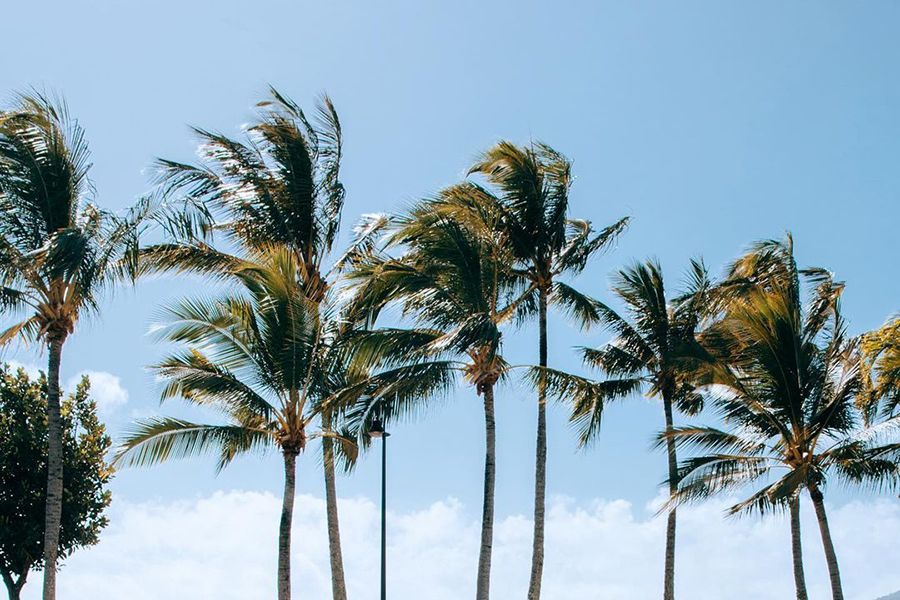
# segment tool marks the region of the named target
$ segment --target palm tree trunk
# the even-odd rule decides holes
[[[333,600],[347,600],[347,596],[342,556],[339,524],[338,517],[338,503],[336,490],[333,439],[324,436],[323,441],[323,461],[325,480],[327,523],[329,544],[329,551],[332,580]],[[326,430],[331,428],[330,418],[323,415],[323,426]]]
[[[295,494],[296,453],[291,451],[284,451],[284,488],[282,509],[279,532],[278,561],[278,600],[291,600],[291,578],[290,573],[292,516]]]
[[[48,374],[48,461],[47,492],[45,510],[43,600],[56,600],[56,574],[62,507],[63,486],[62,425],[60,407],[60,366],[62,349],[65,335],[53,335],[49,341]]]
[[[532,563],[530,581],[528,593],[528,600],[540,600],[544,555],[545,509],[546,481],[547,442],[546,433],[546,387],[542,379],[538,386],[538,416],[536,449],[533,536]],[[545,369],[548,365],[547,306],[547,290],[541,287],[539,299],[539,366]]]
[[[476,600],[488,600],[490,596],[490,579],[494,513],[495,465],[495,424],[493,383],[484,388],[484,406],[486,445],[484,477],[482,527],[476,591]]]
[[[674,506],[668,512],[666,534],[664,578],[664,600],[674,600],[676,522],[676,510]],[[669,435],[666,442],[668,465],[670,498],[675,496],[678,484],[677,459],[674,439]],[[671,434],[674,424],[672,402],[668,394],[664,393],[664,405],[666,432]]]
[[[790,520],[792,547],[793,571],[795,582],[797,600],[808,600],[808,596],[806,588],[802,554],[799,496],[793,498],[790,502]]]
[[[837,557],[831,535],[824,504],[824,500],[822,492],[815,484],[811,484],[808,488],[815,510],[826,557],[832,591],[833,600],[843,600],[844,598]]]

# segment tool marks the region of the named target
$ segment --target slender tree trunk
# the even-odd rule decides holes
[[[815,510],[826,557],[832,591],[833,600],[843,600],[844,598],[837,557],[831,536],[825,508],[823,495],[820,489],[814,483],[808,487]]]
[[[17,586],[13,585],[7,585],[8,596],[9,600],[20,600],[21,596],[20,597],[22,585]],[[22,583],[24,584],[24,580]]]
[[[483,510],[481,540],[477,577],[476,600],[488,600],[490,596],[490,581],[494,512],[495,464],[495,424],[493,383],[484,389],[484,407],[486,444],[483,497]]]
[[[531,573],[528,594],[528,600],[540,600],[544,555],[545,511],[547,443],[546,430],[546,387],[542,376],[538,386],[538,413],[535,470],[534,513],[532,561]],[[543,368],[548,367],[547,308],[547,290],[542,288],[539,297],[539,365]]]
[[[676,510],[674,506],[668,511],[666,534],[664,578],[664,600],[674,600],[675,564],[676,520]],[[677,492],[678,481],[676,448],[674,440],[669,436],[666,443],[668,465],[670,498]],[[672,402],[669,394],[664,394],[664,405],[666,432],[671,434],[674,424]]]
[[[296,453],[289,451],[284,451],[284,488],[282,509],[279,532],[278,559],[278,600],[291,600],[291,578],[290,573],[292,516],[295,494],[296,458]]]
[[[793,569],[796,591],[796,596],[797,600],[808,600],[803,563],[802,552],[799,495],[790,501],[790,518],[792,549]]]
[[[47,490],[45,510],[43,600],[56,600],[56,576],[62,506],[63,488],[62,424],[60,410],[60,366],[62,349],[66,336],[54,335],[49,340],[48,375],[48,467]]]
[[[4,569],[2,572],[2,577],[7,589],[9,600],[20,600],[21,591],[26,581],[27,573],[27,569],[25,574],[19,576],[17,580],[13,579],[11,574]]]
[[[336,491],[334,451],[334,439],[323,437],[323,461],[325,480],[327,523],[329,544],[329,551],[332,580],[333,600],[347,600],[347,595],[342,557],[340,533],[338,515],[338,501]],[[330,417],[323,416],[323,426],[327,431],[331,426]]]

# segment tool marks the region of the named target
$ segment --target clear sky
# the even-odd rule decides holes
[[[603,225],[626,214],[635,220],[614,251],[594,263],[577,282],[582,289],[608,301],[608,273],[631,260],[657,256],[674,288],[690,257],[701,254],[716,271],[751,241],[793,231],[800,262],[828,267],[847,283],[844,306],[854,332],[874,327],[899,308],[900,280],[897,276],[900,173],[900,35],[900,5],[892,2],[538,2],[520,1],[238,2],[85,0],[9,3],[0,44],[0,96],[35,86],[62,92],[88,133],[99,203],[121,209],[149,188],[150,166],[155,156],[192,161],[195,145],[188,124],[236,135],[270,83],[308,108],[323,90],[332,96],[345,127],[345,235],[361,213],[389,211],[460,179],[477,153],[499,139],[545,141],[573,159],[576,178],[571,198],[573,214]],[[137,415],[180,412],[176,402],[158,409],[158,387],[144,368],[162,354],[146,334],[160,303],[203,290],[196,280],[166,278],[121,291],[105,307],[102,318],[82,324],[63,356],[63,380],[85,370],[106,373],[107,420],[116,435]],[[480,509],[483,427],[478,398],[464,388],[415,423],[397,427],[391,440],[392,507],[411,512],[449,498],[459,499],[463,519],[476,519]],[[619,498],[641,507],[654,498],[665,471],[663,455],[648,450],[663,417],[655,403],[637,398],[609,410],[599,445],[579,453],[560,406],[550,412],[549,492],[581,502]],[[124,502],[171,502],[234,489],[280,493],[281,466],[271,457],[239,461],[216,478],[211,459],[122,472],[114,479],[113,492]],[[535,410],[533,400],[523,387],[509,386],[498,397],[498,517],[530,514]],[[582,334],[555,317],[551,323],[551,364],[579,370],[572,347],[605,342],[602,333]],[[377,489],[377,462],[366,458],[354,474],[339,481],[341,496],[374,499]],[[505,349],[514,362],[536,361],[535,331],[527,329],[509,335]],[[322,482],[312,455],[300,462],[299,491],[321,497]],[[20,349],[5,358],[40,365],[45,357]]]

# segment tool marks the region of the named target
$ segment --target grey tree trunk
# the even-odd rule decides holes
[[[48,472],[45,514],[43,600],[55,600],[58,551],[62,508],[63,484],[62,428],[60,409],[60,366],[62,349],[66,336],[54,335],[49,339],[48,377]]]
[[[342,557],[340,533],[338,515],[338,501],[336,491],[334,451],[333,446],[334,442],[331,438],[323,437],[323,461],[325,481],[327,524],[328,532],[330,564],[331,568],[333,600],[347,600],[347,595]],[[323,417],[323,427],[329,429],[331,425],[330,419]]]
[[[539,600],[541,593],[542,576],[544,559],[545,513],[547,444],[546,429],[546,387],[542,379],[538,386],[538,413],[535,470],[535,478],[532,565],[528,595],[528,600]],[[548,367],[547,304],[547,293],[546,289],[541,289],[539,299],[539,366],[544,368]]]
[[[284,451],[284,488],[282,509],[279,532],[278,557],[278,600],[291,600],[291,577],[290,573],[292,513],[294,504],[295,492],[296,458],[296,453],[289,451]]]
[[[815,509],[826,558],[832,591],[833,600],[843,600],[844,598],[837,557],[831,536],[825,508],[823,494],[816,485],[812,484],[808,488]]]
[[[676,520],[676,510],[674,506],[668,511],[666,534],[664,578],[664,600],[674,600],[675,564]],[[670,498],[677,492],[678,481],[676,448],[674,440],[668,436],[666,444],[668,462],[669,484]],[[664,405],[666,432],[671,433],[673,426],[673,413],[672,402],[669,394],[664,393]]]
[[[792,499],[790,503],[790,518],[792,549],[793,569],[797,600],[808,600],[808,596],[805,581],[802,553],[799,496]]]
[[[484,389],[484,406],[486,445],[484,477],[482,526],[476,590],[476,600],[488,600],[490,596],[490,581],[494,512],[495,468],[495,424],[493,383]]]

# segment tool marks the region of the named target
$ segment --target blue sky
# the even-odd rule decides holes
[[[235,135],[271,83],[306,107],[324,90],[331,94],[342,119],[346,139],[343,178],[348,190],[343,232],[364,212],[389,211],[460,179],[477,153],[499,139],[545,141],[573,158],[577,179],[572,192],[573,214],[603,225],[626,214],[635,221],[614,252],[595,262],[578,281],[582,289],[609,301],[608,274],[634,258],[659,257],[673,287],[691,256],[700,255],[716,270],[753,240],[793,231],[801,263],[827,266],[848,283],[844,306],[854,332],[874,327],[899,308],[900,282],[896,275],[900,141],[898,4],[818,2],[395,2],[120,2],[15,2],[3,10],[8,24],[0,41],[0,95],[37,86],[62,92],[85,128],[92,148],[99,203],[122,209],[147,189],[154,157],[192,160],[195,145],[188,123]],[[473,519],[479,512],[483,435],[479,400],[463,388],[416,423],[397,427],[391,440],[392,505],[410,511],[446,498],[458,498]],[[656,496],[664,458],[648,449],[662,412],[653,402],[637,398],[609,409],[600,443],[589,451],[577,451],[562,408],[551,410],[549,490],[579,501],[620,498],[641,506]],[[117,376],[129,397],[106,415],[114,434],[134,416],[158,412],[158,388],[144,368],[162,354],[146,334],[159,304],[202,289],[196,280],[166,278],[118,292],[99,319],[84,323],[65,349],[63,379],[87,369]],[[240,461],[215,478],[211,460],[120,472],[113,485],[117,496],[132,501],[169,501],[230,489],[280,491],[280,467],[273,457]],[[530,513],[535,405],[526,389],[510,385],[498,397],[498,516]],[[550,363],[561,368],[580,369],[572,346],[602,344],[601,333],[584,334],[553,318]],[[375,498],[378,461],[366,459],[353,476],[339,481],[342,496]],[[507,353],[516,363],[536,360],[535,331],[526,329],[507,338]],[[300,463],[299,491],[320,496],[322,485],[316,458],[311,455]],[[5,357],[39,365],[44,358],[22,349]]]

